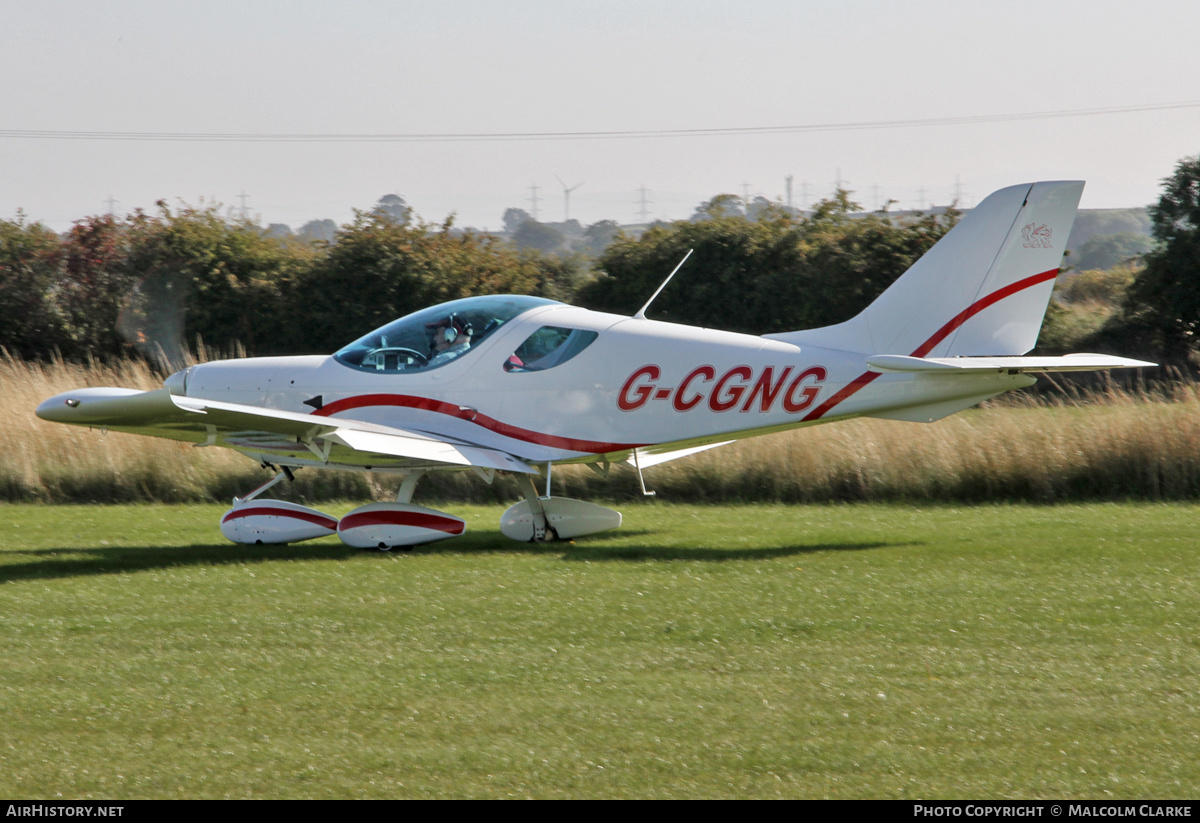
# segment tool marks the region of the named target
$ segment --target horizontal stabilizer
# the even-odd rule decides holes
[[[1152,367],[1157,364],[1128,358],[1100,354],[1078,353],[1055,357],[1033,356],[1004,356],[923,358],[904,355],[876,355],[868,357],[866,361],[870,371],[885,372],[960,374],[966,372],[980,372],[1001,371],[1009,373],[1091,371],[1124,368]]]

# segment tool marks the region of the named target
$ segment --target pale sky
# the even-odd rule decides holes
[[[905,208],[950,202],[957,184],[968,207],[1002,186],[1040,179],[1085,179],[1084,209],[1147,205],[1180,158],[1200,153],[1200,4],[1194,0],[954,0],[749,0],[734,2],[650,0],[193,0],[0,0],[0,219],[24,214],[62,231],[78,218],[107,211],[110,196],[121,214],[158,201],[245,205],[265,223],[345,222],[387,193],[399,193],[427,220],[498,229],[507,207],[531,209],[530,186],[538,185],[540,219],[563,220],[562,181],[571,186],[570,216],[586,224],[602,219],[637,221],[641,186],[652,218],[687,218],[699,202],[721,192],[784,199],[786,176],[793,175],[796,206],[830,194],[839,178],[868,209],[889,198]],[[1133,107],[1144,111],[1003,121],[770,133],[578,139],[268,142],[64,139],[22,132],[269,135],[531,134],[873,124]]]

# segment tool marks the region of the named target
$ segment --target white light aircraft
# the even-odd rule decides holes
[[[1036,381],[1029,373],[1151,366],[1143,361],[1093,354],[1027,358],[1036,341],[1082,192],[1082,182],[1041,182],[1002,189],[988,197],[859,315],[834,327],[755,336],[647,320],[644,307],[632,317],[595,312],[531,296],[482,296],[458,300],[416,312],[366,335],[330,356],[268,357],[204,363],[171,375],[156,392],[97,387],[66,392],[42,402],[36,414],[47,420],[231,448],[279,473],[233,505],[220,521],[222,534],[238,543],[286,543],[337,533],[349,546],[372,549],[407,547],[462,534],[466,524],[457,517],[411,503],[418,481],[430,471],[472,470],[489,483],[498,471],[518,476],[525,496],[500,517],[503,535],[522,541],[571,538],[617,527],[621,514],[595,504],[550,495],[553,464],[586,463],[603,472],[621,461],[642,469],[740,438],[860,416],[930,422]],[[339,519],[306,506],[257,497],[296,469],[309,467],[387,472],[404,476],[395,502],[365,504]]]

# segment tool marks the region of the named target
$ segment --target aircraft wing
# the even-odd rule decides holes
[[[166,388],[148,392],[111,388],[93,388],[60,394],[42,403],[36,413],[43,419],[117,431],[170,438],[201,446],[216,445],[229,447],[269,461],[293,465],[318,464],[349,468],[478,468],[532,474],[537,470],[513,456],[497,450],[439,438],[418,432],[351,420],[173,395]]]
[[[644,469],[685,457],[733,442],[733,440],[722,440],[718,442],[684,448],[673,447],[666,445],[658,447],[645,447],[632,450],[626,460],[627,464]]]
[[[1010,372],[1053,372],[1086,371],[1120,368],[1152,367],[1157,364],[1128,358],[1098,354],[1077,353],[1057,357],[1035,356],[1017,356],[925,358],[902,355],[876,355],[868,357],[866,361],[869,368],[876,372],[891,372],[959,374],[966,372],[1005,371]]]

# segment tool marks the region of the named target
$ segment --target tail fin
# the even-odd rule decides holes
[[[992,193],[861,313],[845,323],[822,329],[767,335],[784,341],[867,353],[939,357],[1024,354],[1035,345],[1083,188],[1082,181],[1028,183]]]

